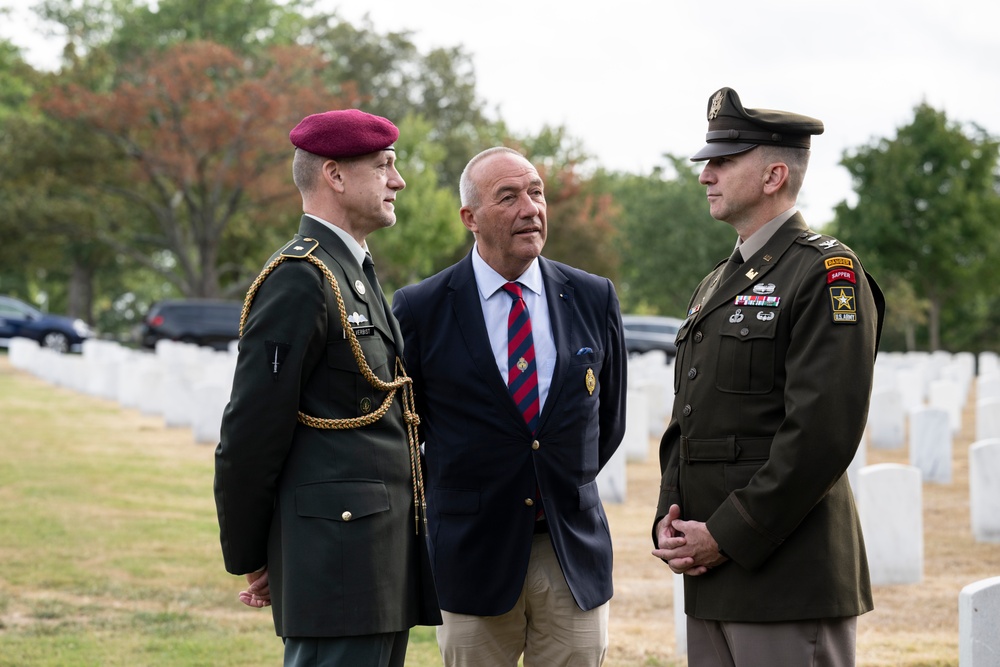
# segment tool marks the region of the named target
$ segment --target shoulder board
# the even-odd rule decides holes
[[[833,237],[808,230],[801,233],[796,239],[796,243],[814,248],[823,254],[849,253],[853,255],[853,251],[845,244]]]
[[[304,258],[311,254],[320,243],[313,238],[305,237],[307,238],[294,239],[285,246],[280,252],[280,257],[295,258]]]

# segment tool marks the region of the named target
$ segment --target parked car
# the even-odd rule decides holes
[[[628,354],[639,354],[655,350],[663,350],[670,359],[676,355],[675,337],[683,320],[671,317],[636,315],[622,315],[626,347]]]
[[[139,328],[138,337],[141,347],[154,348],[157,341],[163,339],[191,343],[223,350],[228,347],[229,342],[238,338],[242,302],[232,300],[192,299],[161,300],[151,306]]]
[[[44,347],[63,353],[79,348],[83,341],[93,336],[93,332],[87,323],[80,319],[45,313],[26,303],[12,297],[0,296],[0,346],[7,347],[9,340],[16,337],[22,337],[34,340]]]

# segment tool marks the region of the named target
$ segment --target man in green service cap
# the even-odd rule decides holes
[[[711,215],[731,225],[739,235],[732,257],[719,263],[697,288],[677,337],[674,412],[660,445],[661,487],[653,534],[655,555],[684,577],[689,667],[838,666],[855,665],[856,617],[874,607],[861,528],[846,471],[855,454],[865,427],[884,304],[882,294],[855,254],[839,240],[810,230],[795,206],[808,162],[811,136],[823,133],[821,121],[795,113],[745,108],[734,90],[725,87],[709,96],[707,144],[691,160],[706,162],[699,181],[706,186]]]

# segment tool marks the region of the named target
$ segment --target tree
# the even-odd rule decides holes
[[[736,237],[733,228],[709,216],[704,187],[698,181],[698,176],[686,159],[667,155],[667,169],[658,166],[648,175],[605,173],[600,175],[601,187],[611,193],[620,211],[617,240],[621,261],[621,281],[619,288],[623,311],[642,312],[684,317],[690,297],[700,281],[716,264],[731,253]]]
[[[945,114],[923,103],[915,108],[913,122],[897,131],[895,139],[881,139],[844,155],[841,162],[851,173],[858,202],[853,207],[842,201],[836,208],[835,226],[838,235],[865,259],[867,269],[890,284],[905,283],[913,293],[901,296],[910,305],[926,303],[928,347],[941,350],[942,344],[958,342],[969,331],[980,331],[982,323],[962,318],[960,327],[943,329],[942,324],[949,321],[959,324],[955,314],[977,300],[993,298],[996,254],[1000,249],[1000,242],[995,225],[1000,213],[997,167],[1000,143],[976,126],[964,127],[948,121]],[[900,322],[889,298],[889,330],[904,331],[913,323]]]
[[[290,183],[288,129],[314,109],[344,108],[349,104],[325,91],[317,76],[324,63],[316,51],[301,47],[275,47],[253,59],[239,58],[230,50],[215,43],[195,42],[171,47],[161,54],[154,52],[125,68],[110,92],[96,92],[72,82],[52,92],[44,105],[53,116],[73,121],[109,140],[131,164],[130,183],[104,182],[103,189],[129,202],[137,214],[128,226],[115,224],[98,229],[99,237],[119,252],[171,282],[182,295],[204,297],[239,294],[254,266],[246,251],[282,228],[297,197]]]

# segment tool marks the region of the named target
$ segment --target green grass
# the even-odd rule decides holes
[[[0,368],[0,563],[0,667],[280,666],[283,646],[274,633],[270,611],[246,608],[235,598],[244,580],[224,572],[212,492],[213,448],[195,444],[187,429],[164,429],[159,419],[121,408],[115,403],[80,395],[12,370],[3,354]],[[407,666],[422,667],[441,664],[432,627],[412,631]]]

